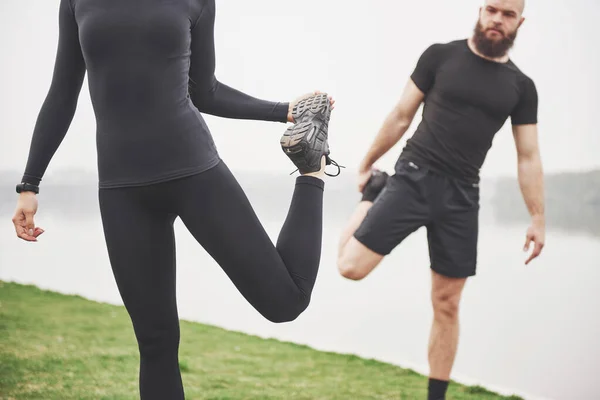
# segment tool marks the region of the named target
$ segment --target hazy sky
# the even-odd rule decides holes
[[[335,160],[354,169],[388,113],[395,103],[421,52],[433,42],[445,42],[470,36],[481,0],[383,1],[358,2],[335,0],[305,0],[301,3],[276,0],[218,0],[216,25],[217,77],[222,82],[259,98],[287,101],[314,88],[330,92],[337,100],[330,127],[330,144]],[[600,133],[596,121],[600,111],[599,80],[600,62],[597,50],[598,37],[596,26],[600,20],[600,3],[596,0],[528,0],[525,12],[526,20],[520,31],[512,56],[514,62],[536,82],[540,98],[539,121],[542,155],[546,172],[599,168]],[[3,60],[0,69],[0,169],[23,170],[35,121],[50,84],[57,41],[57,13],[59,0],[1,0],[0,5],[0,42]],[[278,123],[231,120],[206,116],[221,155],[232,168],[289,172],[295,168],[279,149],[279,138],[286,126]],[[47,174],[69,167],[96,171],[95,122],[86,80],[80,96],[78,110],[65,140],[51,162]],[[482,170],[482,176],[516,175],[514,144],[508,123],[497,136]],[[383,160],[381,166],[391,169],[404,143],[420,119],[420,111],[406,137]],[[265,154],[261,159],[254,155],[258,150]]]

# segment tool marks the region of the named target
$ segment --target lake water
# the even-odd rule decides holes
[[[600,260],[600,240],[593,237],[549,230],[543,256],[532,264],[524,266],[523,242],[526,226],[499,226],[483,206],[480,231],[478,275],[466,284],[461,311],[461,337],[453,375],[453,379],[470,384],[480,384],[503,393],[518,393],[529,399],[551,399],[586,400],[598,398],[595,379],[600,369]],[[308,310],[293,323],[276,325],[264,320],[239,294],[218,266],[193,239],[180,222],[176,222],[178,273],[178,301],[181,318],[215,325],[252,334],[305,344],[317,349],[354,354],[393,363],[427,373],[427,344],[432,315],[430,303],[430,276],[425,230],[418,231],[401,244],[368,278],[360,282],[347,281],[338,275],[335,265],[337,241],[344,220],[336,217],[325,220],[322,263],[312,302]],[[35,245],[16,240],[6,208],[0,226],[0,280],[31,284],[60,292],[78,294],[90,299],[122,305],[111,273],[97,210],[86,216],[40,211],[37,221],[47,231]],[[259,205],[256,210],[274,241],[278,233],[288,204],[276,209]],[[325,208],[334,214],[338,199],[328,198]]]

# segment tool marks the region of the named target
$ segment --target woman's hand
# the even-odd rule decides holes
[[[290,101],[289,108],[287,118],[288,122],[295,123],[292,113],[295,106],[300,101],[315,95],[323,93],[323,92],[317,90],[313,92],[303,95],[291,102]],[[331,97],[333,96],[328,96],[328,97],[330,101],[332,111],[335,107],[335,100]]]
[[[37,211],[38,205],[37,199],[35,193],[31,192],[22,192],[19,197],[14,216],[12,220],[18,237],[26,241],[35,242],[37,241],[37,237],[44,233],[43,229],[35,226],[34,220],[34,216]]]

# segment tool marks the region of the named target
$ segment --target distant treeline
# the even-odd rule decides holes
[[[546,189],[546,212],[548,228],[592,234],[600,236],[600,170],[591,172],[550,174],[545,177]],[[70,218],[79,218],[83,219],[99,217],[97,186],[97,177],[94,172],[72,171],[62,171],[44,179],[39,200],[40,211],[46,215],[52,214]],[[261,173],[255,172],[233,171],[259,216],[266,219],[283,220],[288,210],[294,189],[295,176],[277,172]],[[487,205],[481,210],[489,210],[497,224],[528,223],[529,216],[520,191],[517,178],[487,179],[482,187],[482,204]],[[327,180],[324,201],[325,212],[328,219],[344,221],[349,217],[360,198],[356,186],[356,178],[351,172]],[[14,190],[15,183],[21,176],[14,172],[0,171],[0,215],[13,214],[17,196]]]
[[[84,219],[99,217],[97,175],[93,172],[74,170],[76,171],[56,171],[42,181],[40,195],[38,196],[39,212],[45,215],[58,215],[62,217]],[[294,190],[295,179],[298,174],[291,176],[287,173],[273,172],[265,173],[238,171],[233,172],[259,216],[266,218],[283,219],[287,213]],[[325,195],[325,210],[328,217],[345,219],[349,216],[360,197],[356,189],[356,177],[349,175],[328,179]],[[15,185],[21,177],[19,173],[11,171],[0,171],[0,215],[5,218],[14,212],[17,198],[15,191]]]
[[[547,174],[545,178],[546,218],[548,228],[588,233],[600,236],[600,170],[586,172]],[[494,212],[498,223],[506,223],[525,222],[529,221],[529,216],[516,178],[499,178],[496,183],[495,194],[492,200]]]

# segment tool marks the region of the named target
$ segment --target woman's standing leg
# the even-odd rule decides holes
[[[102,222],[110,260],[119,291],[132,321],[140,352],[140,371],[139,380],[141,399],[176,400],[185,398],[178,364],[179,324],[176,301],[175,262],[175,249],[173,225],[175,216],[167,212],[161,203],[161,196],[151,187],[136,188],[101,189],[99,194]]]

